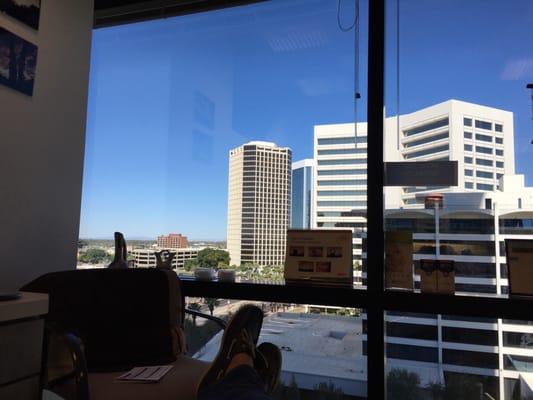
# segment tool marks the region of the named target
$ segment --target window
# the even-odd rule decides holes
[[[475,127],[480,129],[491,130],[492,130],[492,123],[485,121],[480,120],[476,120],[475,123]]]
[[[487,353],[461,350],[443,349],[443,364],[459,365],[489,369],[498,369],[498,355],[493,353]]]
[[[469,181],[465,182],[465,188],[469,189],[473,189],[473,182],[467,182]]]
[[[473,176],[473,170],[469,169],[465,169],[464,172],[465,176]]]
[[[494,177],[493,173],[491,172],[477,170],[476,172],[476,176],[480,178],[484,178],[493,179]]]
[[[479,158],[476,158],[476,164],[478,165],[489,166],[493,166],[493,161],[491,160]]]
[[[356,143],[356,139],[353,137],[340,137],[336,138],[326,138],[318,139],[318,145],[330,145],[349,144],[354,144]],[[357,138],[357,143],[358,142],[362,141],[362,138]],[[366,143],[366,139],[365,137],[365,141]]]
[[[407,136],[411,136],[420,133],[439,128],[443,127],[448,126],[449,122],[449,118],[444,118],[439,120],[432,122],[413,128],[404,131],[404,135]]]
[[[468,218],[462,219],[458,218],[456,219],[440,218],[440,233],[475,234],[491,234],[494,230],[494,223],[492,219],[472,219]]]
[[[345,165],[362,164],[366,164],[366,159],[335,159],[333,160],[318,160],[318,165]]]
[[[348,175],[365,174],[366,169],[344,169],[340,170],[321,170],[317,172],[318,177],[319,176],[338,175]]]
[[[464,150],[467,151],[472,151],[473,147],[472,145],[468,144],[464,144]]]
[[[347,190],[343,191],[339,190],[334,190],[336,191],[318,191],[318,196],[366,196],[366,190],[361,191],[351,190]]]
[[[474,158],[465,156],[464,158],[464,162],[470,164],[472,164],[473,159]]]
[[[428,143],[431,143],[436,141],[445,139],[449,138],[449,132],[445,132],[440,134],[429,137],[422,139],[413,141],[406,143],[404,143],[404,148],[408,148]]]
[[[464,122],[464,126],[472,126],[472,119],[470,118],[464,117],[463,122]]]
[[[502,156],[504,155],[504,151],[499,149],[496,149],[496,155],[498,156]]]
[[[500,161],[496,161],[496,167],[499,168],[504,168],[504,162]]]
[[[476,184],[477,189],[486,191],[490,191],[494,190],[494,185],[485,184],[479,183]]]
[[[465,131],[464,134],[464,138],[467,139],[472,139],[472,132],[469,132]]]
[[[447,144],[445,145],[439,146],[431,148],[410,153],[404,155],[405,158],[408,159],[414,158],[441,152],[449,150],[449,145]]]
[[[440,240],[440,253],[443,255],[447,255],[490,256],[494,256],[495,252],[494,247],[494,243],[487,241],[476,241],[462,240],[458,241],[452,240]]]
[[[470,276],[484,278],[495,278],[496,272],[496,267],[494,263],[457,261],[454,264],[456,276],[461,276],[466,277]]]
[[[481,134],[475,134],[476,140],[487,142],[492,142],[492,136],[485,135]]]
[[[497,144],[503,144],[503,138],[497,137],[496,136],[495,141]]]
[[[319,149],[317,152],[318,155],[332,155],[351,154],[367,154],[367,149],[365,148],[349,148],[347,149]]]
[[[495,131],[498,132],[503,132],[503,126],[501,124],[497,124],[496,122],[495,127]]]
[[[522,218],[522,219],[517,218],[515,219],[500,218],[499,223],[500,234],[533,234],[533,219]],[[505,248],[503,245],[503,251]]]
[[[318,207],[363,207],[367,205],[366,201],[318,201],[317,204]]]
[[[493,346],[497,346],[498,342],[497,331],[491,330],[471,329],[465,328],[447,327],[443,327],[443,341],[448,342],[463,343],[467,343],[476,345]]]
[[[492,148],[489,148],[481,146],[476,146],[476,152],[486,154],[492,154]]]
[[[328,180],[321,180],[317,181],[318,186],[366,186],[367,182],[367,181],[363,179],[364,180],[336,180],[332,181]]]

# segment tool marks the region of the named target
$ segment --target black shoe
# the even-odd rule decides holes
[[[255,362],[263,357],[257,357],[256,351],[256,347],[263,321],[263,313],[261,309],[253,305],[249,304],[241,307],[233,316],[223,334],[219,351],[217,355],[199,383],[197,393],[204,388],[217,382],[224,376],[229,365],[234,356],[239,353],[247,353]],[[258,363],[266,364],[262,361]]]
[[[269,394],[273,393],[277,388],[279,384],[282,361],[282,356],[281,352],[277,346],[268,342],[260,344],[257,348],[257,352],[263,356],[262,364],[255,367],[265,383],[265,391]]]

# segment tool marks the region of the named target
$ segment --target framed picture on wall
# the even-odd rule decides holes
[[[37,46],[0,27],[0,84],[4,85],[21,92],[32,97],[37,59]]]
[[[39,26],[40,8],[41,0],[0,0],[0,12],[4,13],[16,19],[37,30]]]

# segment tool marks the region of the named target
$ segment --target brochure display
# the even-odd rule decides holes
[[[442,260],[424,259],[420,261],[420,288],[422,293],[430,293],[451,294],[455,294],[455,274],[454,261],[450,260]]]
[[[510,296],[533,296],[533,281],[530,279],[533,271],[533,240],[505,239],[506,251],[506,257],[508,269],[509,293]]]
[[[288,230],[285,263],[284,277],[287,282],[300,283],[305,282],[352,285],[353,281],[352,236],[352,230]]]
[[[408,232],[386,232],[385,241],[385,271],[386,275],[385,284],[387,289],[406,289],[413,290],[413,254],[412,233]]]

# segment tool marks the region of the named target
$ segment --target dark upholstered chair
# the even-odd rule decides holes
[[[67,399],[94,400],[194,399],[196,386],[208,364],[187,356],[183,327],[185,308],[179,280],[174,272],[157,269],[95,269],[58,272],[47,274],[26,285],[20,290],[49,294],[50,304],[46,322],[45,360],[43,367],[43,386]],[[173,364],[174,368],[157,384],[117,383],[114,378],[134,366]]]

